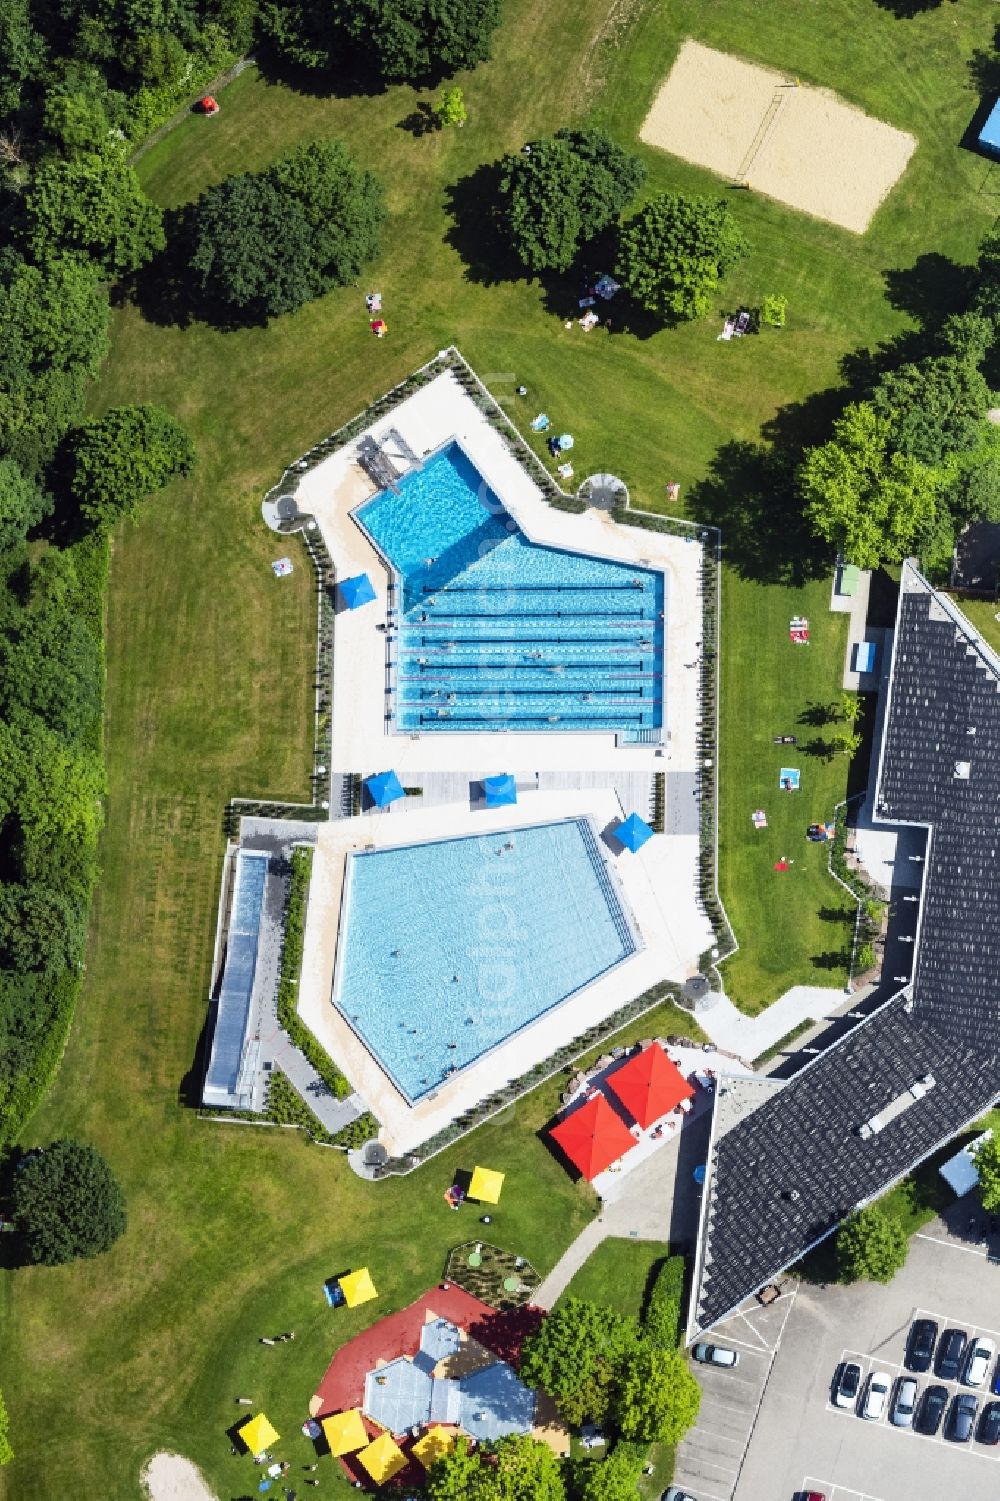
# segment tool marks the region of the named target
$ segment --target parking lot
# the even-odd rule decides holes
[[[738,1351],[739,1363],[734,1371],[699,1364],[696,1369],[703,1394],[698,1421],[679,1445],[676,1458],[674,1480],[701,1501],[731,1501],[781,1336],[796,1296],[796,1284],[789,1284],[788,1293],[766,1309],[756,1306],[729,1320],[709,1338]]]
[[[815,1491],[830,1501],[908,1501],[958,1491],[962,1501],[997,1501],[1000,1496],[1000,1447],[959,1443],[893,1427],[886,1414],[878,1422],[864,1421],[852,1410],[832,1405],[832,1380],[840,1362],[851,1359],[861,1366],[863,1380],[874,1368],[888,1373],[893,1380],[902,1373],[906,1341],[912,1321],[920,1316],[992,1340],[1000,1349],[1000,1269],[940,1221],[912,1240],[907,1265],[888,1287],[864,1282],[851,1288],[801,1285],[780,1328],[775,1351],[755,1363],[767,1365],[759,1400],[739,1462],[732,1466],[727,1428],[713,1452],[712,1414],[728,1407],[723,1382],[745,1370],[743,1356],[736,1373],[711,1370],[696,1453],[704,1478],[678,1470],[678,1480],[700,1501],[792,1501]],[[718,1342],[735,1345],[745,1332],[745,1319],[739,1314],[713,1333]],[[950,1395],[971,1389],[956,1382],[939,1382],[932,1372],[916,1377],[920,1393],[930,1383],[945,1385]],[[722,1488],[709,1485],[713,1458],[729,1481]],[[982,1406],[990,1397],[988,1385],[973,1392]],[[761,1315],[750,1310],[747,1316],[756,1323]]]

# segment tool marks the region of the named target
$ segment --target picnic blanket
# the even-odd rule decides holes
[[[277,577],[283,577],[292,574],[293,570],[293,564],[291,558],[284,557],[272,562],[271,566],[274,573]]]
[[[751,814],[753,826],[758,829],[767,828],[767,818],[764,810],[758,809]]]
[[[792,642],[796,644],[809,644],[809,622],[807,618],[799,616],[793,616],[789,625],[789,635]]]
[[[782,767],[779,773],[779,789],[788,791],[799,790],[800,782],[800,769],[794,768]]]

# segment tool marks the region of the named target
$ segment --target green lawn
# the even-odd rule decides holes
[[[645,1299],[651,1277],[659,1262],[669,1254],[670,1247],[666,1242],[610,1238],[599,1245],[572,1279],[562,1296],[572,1296],[613,1307],[618,1313],[639,1317],[643,1311]]]
[[[226,799],[234,793],[306,796],[313,659],[313,582],[299,552],[295,576],[277,583],[267,567],[276,546],[259,521],[259,497],[290,458],[453,340],[503,399],[523,380],[522,422],[543,406],[576,436],[577,473],[608,467],[624,475],[639,503],[660,508],[668,479],[700,513],[740,492],[697,493],[721,444],[754,437],[780,411],[837,382],[841,357],[909,326],[885,293],[916,308],[946,285],[947,264],[929,263],[933,276],[892,277],[931,252],[966,262],[998,210],[993,167],[957,147],[978,100],[966,70],[973,49],[989,47],[995,14],[985,0],[965,0],[900,23],[872,0],[724,0],[619,6],[605,26],[609,0],[508,0],[493,62],[464,80],[471,119],[464,130],[416,139],[399,127],[418,97],[405,88],[356,99],[323,99],[245,74],[224,93],[218,118],[189,120],[142,158],[141,176],[159,201],[174,206],[233,169],[260,166],[287,144],[337,134],[386,180],[393,217],[381,261],[362,286],[338,292],[265,330],[160,327],[129,306],[115,313],[114,349],[94,404],[157,400],[183,417],[199,445],[199,470],[117,535],[109,603],[107,735],[110,791],[83,995],[62,1072],[27,1139],[77,1134],[105,1151],[128,1190],[130,1233],[105,1259],[57,1271],[3,1272],[4,1387],[18,1459],[0,1477],[8,1501],[61,1501],[84,1490],[135,1501],[140,1463],[161,1445],[200,1462],[223,1500],[248,1493],[253,1475],[228,1454],[235,1395],[253,1395],[288,1438],[289,1458],[306,1457],[297,1429],[319,1376],[339,1340],[435,1281],[457,1229],[440,1196],[454,1169],[482,1160],[509,1173],[495,1235],[545,1273],[595,1208],[589,1188],[571,1185],[535,1135],[559,1097],[557,1080],[412,1177],[373,1187],[353,1179],[340,1157],[288,1132],[202,1123],[184,1106],[204,1021]],[[718,307],[778,290],[790,297],[789,327],[777,335],[718,345],[716,319],[648,337],[566,332],[537,283],[493,283],[463,263],[446,215],[450,185],[534,134],[591,115],[630,141],[682,37],[690,32],[832,86],[921,139],[910,172],[861,240],[743,194],[737,208],[755,248]],[[839,946],[818,910],[840,900],[800,831],[842,793],[845,769],[802,756],[803,792],[779,798],[773,734],[791,730],[805,705],[838,689],[843,627],[825,613],[826,584],[762,583],[795,545],[792,533],[771,523],[765,545],[734,552],[724,599],[722,768],[723,889],[742,949],[726,968],[727,986],[752,1010],[795,979],[839,979],[813,962]],[[319,1292],[326,1275],[367,1261],[382,1293],[379,1304],[333,1318]],[[709,176],[648,151],[651,185],[721,190]],[[382,289],[390,338],[371,340],[362,300],[367,285]],[[809,650],[787,646],[787,619],[800,611],[814,622]],[[292,1326],[299,1338],[272,1351],[258,1336]],[[667,1015],[633,1032],[692,1029]],[[772,829],[755,836],[748,814],[765,806]],[[810,409],[783,415],[784,427],[802,431]],[[770,871],[779,852],[796,859],[787,877]]]

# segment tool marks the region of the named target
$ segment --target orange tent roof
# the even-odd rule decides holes
[[[674,1109],[684,1100],[693,1096],[694,1090],[658,1043],[653,1043],[608,1076],[607,1085],[640,1126],[644,1129]]]
[[[569,1159],[589,1181],[594,1178],[637,1144],[626,1125],[611,1107],[603,1094],[598,1094],[550,1130],[549,1134]]]

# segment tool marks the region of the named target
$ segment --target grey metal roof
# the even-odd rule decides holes
[[[690,1334],[712,1325],[834,1229],[852,1209],[876,1196],[985,1110],[1000,1095],[1000,885],[996,878],[1000,838],[1000,663],[950,603],[939,598],[910,563],[903,572],[877,799],[880,820],[931,825],[915,970],[908,988],[735,1123],[714,1132],[706,1183]]]
[[[267,854],[241,850],[238,854],[232,912],[228,932],[225,965],[219,998],[212,1045],[203,1094],[205,1104],[235,1103],[256,966],[260,923],[268,864]]]

